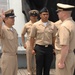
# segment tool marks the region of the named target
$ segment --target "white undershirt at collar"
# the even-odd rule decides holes
[[[47,24],[47,22],[44,22],[43,25],[46,26]]]

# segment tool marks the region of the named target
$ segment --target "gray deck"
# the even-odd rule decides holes
[[[16,75],[27,75],[27,69],[18,69],[18,74]],[[55,69],[51,69],[50,75],[55,75]],[[1,75],[1,71],[0,74]]]
[[[20,69],[19,68],[18,73],[17,75],[27,75],[27,70],[25,69]],[[51,75],[55,75],[55,69],[51,69],[50,74]]]
[[[18,71],[18,75],[27,75],[27,70],[25,69],[19,69]],[[55,75],[55,70],[53,69],[51,69],[50,75]]]

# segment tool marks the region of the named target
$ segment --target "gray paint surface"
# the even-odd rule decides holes
[[[7,3],[8,5],[7,0],[0,0],[0,11],[1,13],[1,9],[6,10],[7,8]]]

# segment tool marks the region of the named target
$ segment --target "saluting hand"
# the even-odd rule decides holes
[[[4,18],[5,18],[5,14],[3,10],[2,9],[2,13],[0,13],[0,24],[1,26]]]

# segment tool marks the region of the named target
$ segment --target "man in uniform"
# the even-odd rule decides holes
[[[30,47],[30,42],[29,44],[30,36],[31,28],[34,22],[36,22],[38,20],[38,16],[39,12],[36,10],[31,10],[29,11],[30,21],[25,24],[22,31],[21,36],[22,36],[22,40],[24,48],[26,48],[26,52],[27,62],[27,67],[28,75],[31,75],[36,74],[36,70],[35,59],[35,54],[32,54]],[[27,39],[25,43],[25,37],[24,36],[27,32]]]
[[[36,75],[43,75],[41,74],[45,75],[49,75],[49,73],[51,65],[53,58],[53,50],[52,41],[55,36],[55,32],[56,34],[54,23],[48,20],[49,16],[49,12],[47,8],[45,6],[40,12],[40,18],[41,18],[38,22],[34,23],[34,25],[32,27],[30,35],[30,41],[32,53],[35,53],[36,55]],[[34,41],[35,43],[35,49],[34,46]],[[36,37],[36,42],[35,40]]]
[[[73,61],[75,61],[74,56],[74,52],[73,51],[75,48],[75,23],[72,18],[71,15],[73,7],[74,9],[75,7],[73,5],[58,3],[57,4],[57,13],[60,20],[62,21],[61,26],[60,26],[56,35],[55,46],[56,52],[55,50],[56,54],[56,75],[73,75],[74,70],[74,66],[75,62]]]
[[[0,17],[0,22],[1,20],[0,25],[0,36],[2,49],[1,64],[1,69],[2,75],[17,75],[17,71],[18,67],[17,62],[17,54],[16,56],[18,45],[18,35],[16,31],[12,26],[14,25],[14,23],[15,19],[14,21],[15,17],[14,11],[15,10],[11,9],[7,11],[1,15],[3,17]],[[4,25],[2,25],[2,19],[4,21]]]

